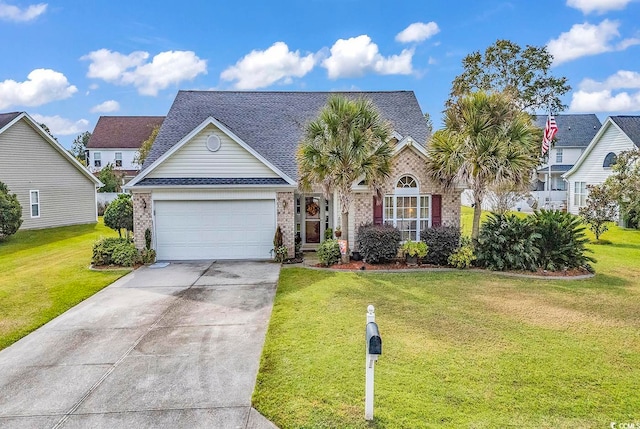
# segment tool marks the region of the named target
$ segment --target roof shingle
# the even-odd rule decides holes
[[[87,145],[87,149],[107,149],[111,148],[126,149],[138,149],[141,145],[150,135],[154,127],[162,124],[164,117],[160,116],[101,116],[98,121]]]
[[[0,129],[1,129],[11,122],[13,120],[23,112],[11,112],[9,113],[0,113]]]
[[[556,137],[555,147],[587,147],[602,125],[595,114],[561,114],[554,116],[558,127],[558,131]],[[547,119],[547,115],[534,115],[534,124],[544,130]]]
[[[611,116],[612,121],[614,121],[620,128],[632,141],[636,146],[640,148],[640,116]]]

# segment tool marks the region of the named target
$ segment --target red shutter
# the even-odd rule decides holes
[[[373,200],[373,223],[376,225],[382,225],[383,221],[383,206],[382,201],[379,201],[374,195]]]
[[[437,227],[441,226],[442,220],[442,195],[432,195],[431,199],[432,207],[432,227]]]

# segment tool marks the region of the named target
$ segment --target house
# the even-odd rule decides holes
[[[96,204],[96,188],[102,186],[101,182],[44,130],[25,112],[0,113],[0,181],[4,182],[12,193],[16,193],[23,210],[22,217],[23,221],[21,229],[36,229],[78,224],[95,223],[97,219]]]
[[[340,224],[340,211],[336,194],[326,200],[318,188],[309,194],[298,191],[298,174],[295,154],[306,123],[316,117],[332,92],[267,92],[179,91],[140,173],[125,188],[133,193],[135,243],[143,248],[145,231],[149,229],[152,233],[154,247],[160,260],[209,259],[270,259],[276,227],[280,226],[290,255],[294,254],[294,239],[299,235],[304,249],[313,249],[323,240],[325,230]],[[383,187],[384,199],[377,205],[371,191],[354,182],[355,201],[350,211],[348,238],[351,247],[355,247],[357,226],[364,223],[392,223],[400,229],[404,239],[419,239],[420,230],[429,226],[460,224],[460,190],[443,190],[427,178],[424,160],[426,156],[425,144],[430,134],[413,91],[390,92],[344,92],[347,97],[368,97],[393,126],[395,150],[392,172]]]
[[[98,121],[87,145],[87,157],[89,169],[95,173],[99,172],[102,168],[109,164],[113,165],[114,169],[121,171],[125,183],[135,176],[141,167],[134,160],[137,153],[143,142],[148,139],[154,128],[161,125],[164,117],[160,116],[101,116]]]
[[[640,116],[610,116],[605,121],[601,128],[591,141],[582,155],[571,169],[562,176],[568,183],[568,211],[574,214],[578,214],[579,208],[585,205],[588,193],[586,185],[596,185],[601,184],[612,174],[611,167],[615,162],[616,157],[619,153],[640,147]]]

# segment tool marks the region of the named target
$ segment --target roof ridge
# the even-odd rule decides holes
[[[251,90],[248,91],[244,90],[180,90],[177,92],[200,93],[227,93],[250,94],[258,93],[259,94],[320,94],[343,93],[412,93],[415,91],[409,90],[353,90],[323,91],[277,91],[271,90],[267,91]]]

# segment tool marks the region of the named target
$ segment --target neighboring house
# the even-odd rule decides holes
[[[568,205],[568,211],[574,214],[578,214],[579,208],[585,205],[588,193],[586,185],[596,185],[601,184],[612,174],[611,167],[615,162],[617,155],[622,152],[631,150],[640,146],[640,116],[612,116],[607,118],[599,131],[592,140],[580,158],[570,170],[562,176],[568,183],[569,192]]]
[[[99,180],[92,174],[33,120],[27,113],[21,112],[0,114],[0,180],[6,184],[11,192],[16,194],[22,207],[22,229],[33,229],[55,227],[76,224],[93,223],[97,221],[96,204],[96,188],[102,186]]]
[[[298,173],[295,155],[306,123],[315,119],[331,94],[327,92],[249,92],[179,91],[140,173],[125,188],[133,193],[135,243],[143,248],[146,229],[152,230],[153,245],[160,260],[209,259],[270,259],[276,227],[281,227],[289,254],[293,256],[295,236],[299,235],[304,249],[314,249],[323,239],[325,230],[340,224],[340,212],[336,194],[326,200],[319,190],[304,194],[298,191]],[[376,105],[383,117],[393,124],[395,149],[391,175],[384,185],[382,202],[376,205],[372,192],[355,183],[356,199],[350,211],[350,227],[347,235],[352,249],[356,244],[357,226],[364,223],[393,223],[401,230],[404,238],[419,239],[420,230],[429,226],[446,225],[458,226],[460,222],[460,190],[445,191],[427,178],[425,168],[425,145],[430,133],[413,91],[342,93],[349,97],[367,97]]]
[[[138,173],[141,166],[134,162],[134,158],[143,142],[148,139],[154,127],[161,125],[164,117],[158,116],[101,116],[98,121],[87,145],[87,153],[88,167],[92,172],[97,173],[108,164],[112,164],[115,169],[123,173],[125,184]]]

